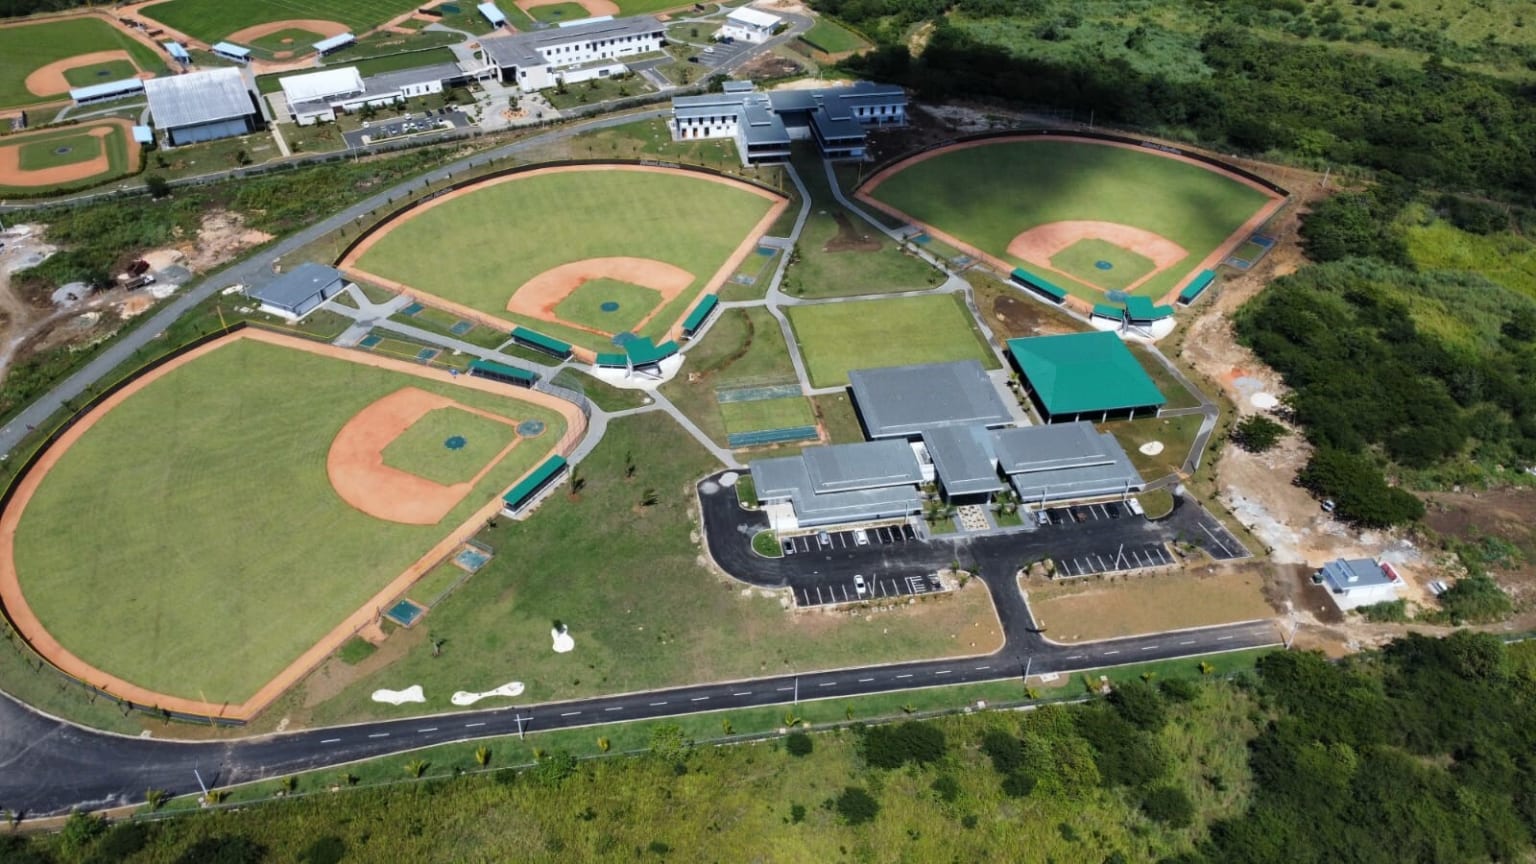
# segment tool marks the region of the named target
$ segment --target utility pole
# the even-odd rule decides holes
[[[518,725],[518,732],[520,740],[525,740],[524,722],[532,719],[531,716],[527,719],[522,717],[519,710],[515,716],[515,720]]]
[[[194,767],[194,774],[201,789],[205,800],[207,799],[209,791],[200,775],[200,773],[196,767]]]

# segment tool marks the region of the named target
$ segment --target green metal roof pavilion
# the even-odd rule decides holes
[[[1147,373],[1118,336],[1112,332],[1096,331],[1084,333],[1012,339],[1007,342],[1008,349],[1026,382],[1049,419],[1162,407],[1166,400]]]

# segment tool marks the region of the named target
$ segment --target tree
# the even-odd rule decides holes
[[[148,788],[144,794],[144,799],[150,810],[153,811],[157,810],[169,799],[169,793],[163,789],[153,788]]]
[[[607,753],[611,747],[611,743],[609,739],[605,737],[599,737],[597,740],[597,745],[600,752]]]
[[[1158,730],[1166,723],[1166,711],[1158,690],[1146,681],[1129,681],[1115,687],[1109,696],[1109,701],[1121,716],[1137,728],[1151,732]]]
[[[944,733],[938,726],[917,721],[906,721],[901,723],[871,727],[864,731],[863,752],[865,760],[872,767],[891,769],[898,768],[907,763],[926,764],[935,762],[943,757],[947,749],[947,742]]]
[[[570,497],[574,499],[579,496],[586,483],[585,477],[582,473],[579,465],[572,467],[570,471]]]
[[[1366,527],[1385,527],[1417,521],[1424,516],[1424,505],[1420,500],[1404,490],[1388,486],[1378,469],[1366,456],[1324,446],[1315,452],[1298,476],[1302,485],[1319,495],[1335,500],[1339,517]]]
[[[846,825],[858,825],[873,821],[880,809],[880,805],[867,791],[860,787],[848,786],[835,799],[835,810]]]
[[[810,735],[799,731],[789,733],[785,740],[786,751],[792,756],[803,757],[811,754],[814,748],[814,742]]]
[[[105,818],[77,810],[71,812],[60,832],[61,841],[67,848],[81,852],[96,839],[107,831],[108,826]]]
[[[665,761],[676,761],[681,758],[690,745],[681,727],[672,723],[663,723],[652,727],[648,742],[651,753]]]
[[[228,794],[228,790],[220,789],[210,789],[205,793],[204,798],[205,803],[209,805],[217,805],[223,803],[226,799]]]
[[[626,480],[631,479],[635,476],[637,469],[636,461],[631,451],[626,451],[624,458],[624,476]]]
[[[1234,427],[1231,436],[1232,440],[1244,450],[1255,453],[1267,452],[1278,444],[1288,431],[1284,426],[1264,415],[1254,414],[1243,419]]]
[[[298,776],[290,774],[282,778],[279,782],[280,787],[284,793],[291,794],[297,789],[298,783]]]
[[[540,759],[529,773],[537,781],[544,786],[553,788],[559,786],[574,773],[577,763],[575,757],[563,751],[555,751],[545,757]]]
[[[656,489],[652,488],[646,488],[642,493],[639,503],[641,507],[650,507],[656,505],[659,501],[659,495]]]
[[[492,750],[488,747],[483,745],[476,748],[474,752],[474,757],[477,765],[482,768],[486,768],[490,764],[492,757]]]
[[[1192,824],[1195,816],[1194,805],[1183,789],[1172,786],[1161,786],[1147,793],[1142,802],[1141,809],[1150,818],[1174,828],[1183,828]]]
[[[150,195],[154,199],[163,199],[171,194],[171,185],[163,176],[156,174],[150,174],[145,176],[145,186]]]
[[[417,758],[406,763],[404,767],[405,773],[410,777],[414,779],[418,779],[422,777],[430,765],[429,761]]]

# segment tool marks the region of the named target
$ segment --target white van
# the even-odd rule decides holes
[[[869,539],[867,531],[864,529],[858,529],[854,531],[854,536],[857,546],[864,546],[869,545]]]

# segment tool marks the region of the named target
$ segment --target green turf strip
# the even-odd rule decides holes
[[[493,394],[253,341],[237,341],[171,371],[108,412],[63,455],[28,505],[17,529],[16,560],[22,588],[44,627],[67,648],[94,666],[155,690],[218,702],[242,702],[474,511],[516,481],[564,431],[560,417],[507,394]],[[550,424],[541,446],[517,447],[438,526],[412,526],[381,521],[345,505],[330,485],[326,455],[337,430],[363,407],[408,385],[484,410]]]
[[[516,437],[515,426],[455,408],[444,408],[429,411],[383,450],[384,464],[445,485],[467,482]]]
[[[959,296],[951,295],[926,296],[788,307],[787,311],[814,387],[846,385],[848,370],[908,364],[975,359],[988,368],[996,368],[999,362],[987,347]]]

